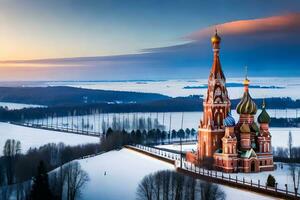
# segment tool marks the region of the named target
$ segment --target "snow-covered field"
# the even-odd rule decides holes
[[[119,151],[112,151],[95,157],[79,160],[82,168],[84,170],[89,174],[90,180],[82,191],[82,195],[81,199],[98,200],[98,199],[113,200],[132,200],[136,198],[136,191],[139,183],[143,178],[145,176],[159,170],[174,170],[174,166],[133,151],[127,149],[123,149]],[[259,199],[263,200],[274,199],[243,190],[239,190],[225,186],[220,185],[221,189],[225,192],[228,200],[238,200],[242,199],[246,200]],[[106,175],[103,174],[106,170]]]
[[[41,107],[45,107],[41,105],[27,104],[16,103],[4,102],[0,102],[0,107],[5,107],[10,110],[20,109],[25,108],[32,108]]]
[[[99,139],[95,137],[72,134],[68,133],[52,131],[37,129],[20,126],[0,122],[0,157],[2,154],[2,150],[7,139],[12,139],[19,140],[21,143],[22,152],[24,153],[31,147],[38,147],[48,143],[58,143],[62,142],[68,145],[76,145],[90,143],[95,143],[99,142]]]
[[[51,86],[56,86],[60,85],[84,88],[93,89],[102,89],[109,90],[126,91],[147,92],[158,93],[174,97],[180,96],[197,95],[205,95],[206,91],[206,88],[196,89],[183,89],[184,87],[189,86],[202,86],[207,83],[207,77],[202,79],[180,80],[147,81],[93,81],[59,82],[48,82],[44,84]],[[282,77],[253,77],[249,76],[250,84],[258,86],[267,86],[284,87],[282,88],[251,88],[250,91],[254,98],[281,97],[290,97],[294,99],[300,99],[300,92],[297,92],[300,84],[300,79],[296,77],[294,78]],[[243,87],[228,87],[229,95],[231,99],[241,98],[243,91]],[[238,78],[233,78],[227,77],[227,83],[242,83],[244,77]]]

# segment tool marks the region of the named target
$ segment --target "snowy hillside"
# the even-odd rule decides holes
[[[132,200],[136,198],[136,192],[138,184],[143,178],[145,176],[156,171],[169,169],[174,171],[174,166],[127,149],[123,149],[119,151],[112,151],[95,157],[79,160],[82,168],[84,170],[89,174],[90,180],[82,191],[82,199],[96,200],[100,199],[111,200]],[[226,186],[220,186],[222,190],[226,193],[227,199],[232,200],[238,200],[242,199],[245,200],[262,199],[260,200],[275,199],[256,194],[254,193],[230,188]],[[104,174],[106,170],[106,176]]]

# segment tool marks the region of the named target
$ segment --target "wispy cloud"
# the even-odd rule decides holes
[[[269,34],[267,36],[273,37],[275,35],[279,33],[287,33],[291,35],[298,34],[300,31],[299,26],[300,28],[300,13],[293,13],[281,16],[276,16],[258,19],[246,20],[242,20],[230,22],[213,26],[194,32],[190,34],[185,37],[187,39],[200,41],[199,40],[205,39],[213,33],[217,28],[221,35],[226,36],[232,36],[239,35],[237,36],[246,35],[250,35],[252,34],[261,37],[265,34]]]
[[[291,75],[296,76],[300,76],[300,70],[298,60],[300,40],[299,41],[300,29],[300,13],[294,13],[281,16],[276,16],[258,19],[234,21],[205,28],[183,36],[188,42],[182,44],[158,48],[146,49],[144,53],[113,56],[85,57],[30,60],[4,61],[0,62],[0,78],[2,75],[1,71],[5,70],[12,72],[8,65],[12,65],[16,69],[22,65],[26,66],[35,65],[50,69],[42,70],[37,69],[34,73],[40,79],[57,79],[62,80],[66,77],[70,79],[141,79],[192,78],[206,77],[211,64],[212,54],[210,40],[216,26],[222,38],[222,45],[221,58],[223,66],[225,70],[225,74],[238,76],[243,74],[243,65],[249,65],[250,75],[257,76],[263,75],[266,76],[287,76]],[[23,77],[30,77],[30,73],[34,71],[32,67]],[[23,69],[21,75],[18,71],[18,77],[22,77]],[[47,73],[52,74],[49,77]]]

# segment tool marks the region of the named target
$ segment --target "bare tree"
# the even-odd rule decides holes
[[[290,130],[289,132],[288,144],[289,152],[289,157],[291,160],[292,156],[292,142],[293,144],[292,134]]]
[[[12,186],[6,186],[8,185],[0,187],[0,199],[3,200],[9,200],[12,192]]]
[[[294,188],[296,194],[297,192],[299,187],[300,179],[300,168],[296,166],[296,163],[290,163],[289,165],[289,169],[293,182],[293,184]]]
[[[71,162],[65,167],[66,179],[66,190],[67,188],[66,195],[67,196],[66,199],[69,200],[74,200],[78,197],[80,196],[80,191],[89,179],[88,174],[83,170],[81,168],[80,164],[77,162]]]
[[[226,198],[226,196],[224,192],[220,190],[218,186],[210,183],[208,182],[201,182],[200,184],[201,196],[200,200],[225,200]]]
[[[137,199],[140,200],[152,200],[154,184],[152,175],[151,175],[144,177],[140,184],[138,186],[137,195]]]
[[[140,200],[194,200],[198,199],[205,200],[225,200],[225,194],[217,185],[206,182],[200,182],[193,178],[177,173],[177,172],[165,170],[166,171],[161,171],[145,176],[140,183],[137,189],[137,199]]]
[[[15,163],[18,156],[21,152],[21,144],[20,142],[13,139],[8,139],[5,144],[3,151],[4,161],[4,170],[7,182],[9,185],[13,183],[14,183],[15,173]]]

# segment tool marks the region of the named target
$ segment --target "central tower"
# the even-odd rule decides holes
[[[198,156],[202,159],[206,157],[212,157],[216,150],[222,148],[221,140],[225,133],[225,129],[223,123],[224,118],[226,118],[230,109],[230,101],[226,87],[226,79],[222,70],[219,55],[221,39],[216,31],[215,35],[211,39],[212,46],[213,50],[213,62],[210,73],[208,81],[208,85],[207,94],[205,99],[203,103],[203,117],[200,123],[198,133]]]

